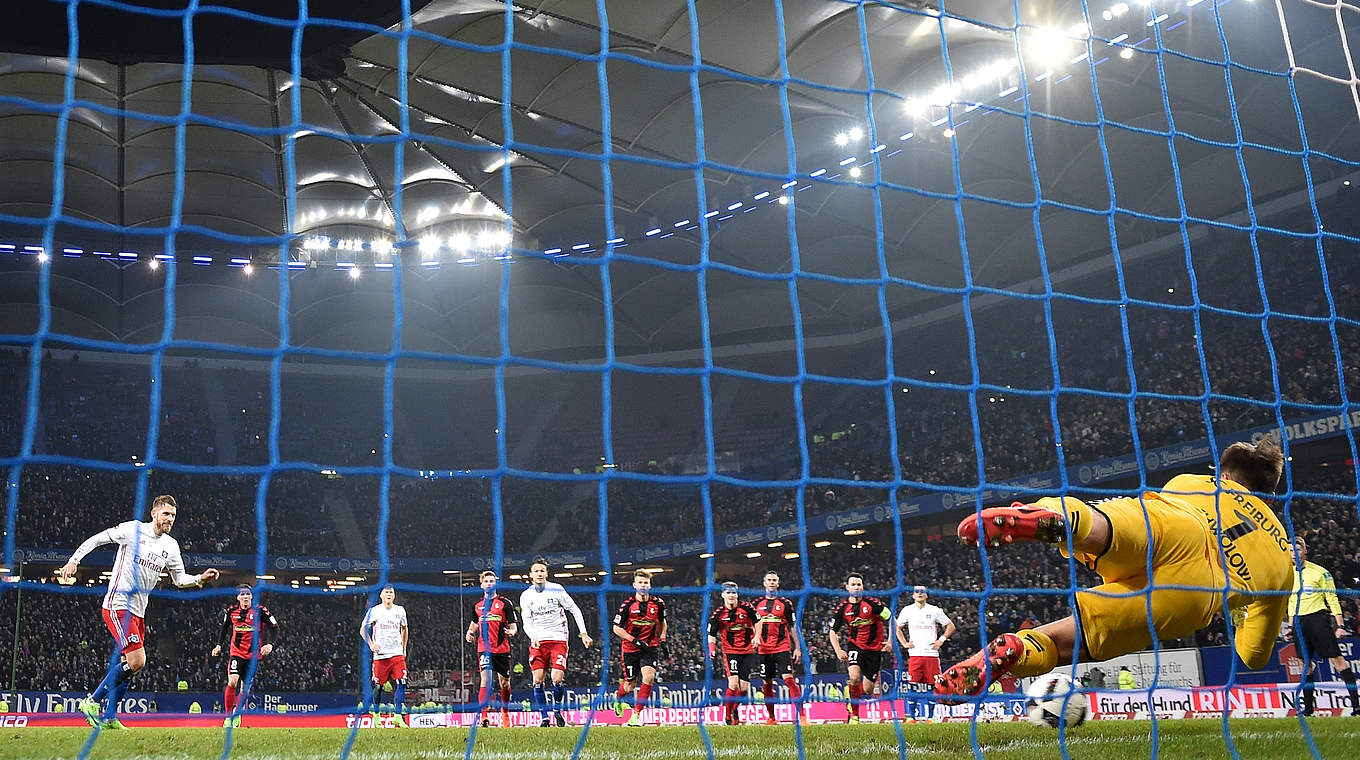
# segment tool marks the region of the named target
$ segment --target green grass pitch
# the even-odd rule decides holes
[[[698,728],[592,727],[581,756],[590,760],[691,760],[708,757]],[[225,730],[206,729],[136,729],[102,733],[89,756],[96,759],[133,758],[156,760],[223,757]],[[230,758],[276,758],[280,760],[338,758],[350,731],[343,729],[255,729],[234,731]],[[356,760],[396,760],[402,758],[462,758],[469,731],[458,729],[360,730],[350,756]],[[804,729],[803,746],[807,758],[886,758],[902,756],[893,725],[814,725]],[[571,758],[580,729],[515,728],[478,730],[471,757],[501,760],[524,758]],[[1152,756],[1151,722],[1101,721],[1070,731],[1067,748],[1070,757],[1106,760]],[[1294,719],[1238,719],[1230,722],[1230,734],[1241,759],[1286,760],[1311,757],[1300,723]],[[1056,731],[1020,723],[978,724],[978,740],[983,758],[1026,760],[1062,757]],[[792,726],[710,726],[714,758],[794,758],[798,755]],[[1170,720],[1159,723],[1158,758],[1212,758],[1231,757],[1218,720]],[[6,728],[0,736],[0,758],[75,758],[91,732],[80,728]],[[907,758],[974,758],[968,724],[903,725]],[[1360,718],[1311,719],[1307,724],[1321,757],[1351,760],[1360,752]]]

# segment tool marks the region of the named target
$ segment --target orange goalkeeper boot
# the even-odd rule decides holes
[[[988,547],[997,547],[1017,541],[1036,541],[1048,543],[1063,543],[1066,533],[1066,519],[1062,513],[1016,501],[1009,507],[984,508],[979,514],[966,517],[957,526],[957,535],[962,542],[975,545],[979,542],[979,522],[984,532]]]
[[[961,697],[974,696],[980,694],[992,683],[1011,670],[1020,660],[1024,651],[1024,644],[1016,634],[1007,633],[999,636],[986,647],[967,659],[945,670],[935,678],[934,691],[941,701],[950,704],[962,701]]]

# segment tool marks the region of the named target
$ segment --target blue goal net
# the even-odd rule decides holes
[[[1025,678],[946,702],[908,664],[923,648],[898,621],[920,588],[941,611],[939,657],[946,670],[1004,634],[1066,618],[1101,568],[1048,547],[964,546],[957,535],[982,509],[1064,495],[1096,500],[1154,492],[1180,473],[1208,471],[1232,442],[1278,438],[1288,461],[1270,508],[1338,589],[1324,601],[1350,654],[1360,588],[1356,376],[1360,321],[1360,81],[1352,52],[1360,11],[1342,0],[751,2],[608,2],[51,0],[14,14],[0,38],[0,459],[6,475],[0,643],[13,653],[5,689],[17,714],[70,711],[121,667],[96,609],[120,570],[106,546],[57,578],[80,542],[126,520],[146,520],[157,494],[178,499],[177,537],[189,573],[222,571],[206,588],[150,590],[143,668],[107,715],[160,726],[153,714],[221,713],[226,757],[236,724],[297,725],[299,711],[350,729],[344,757],[363,728],[398,721],[472,731],[534,725],[562,712],[581,730],[573,757],[623,719],[694,727],[697,751],[720,752],[711,723],[784,723],[789,751],[809,756],[803,721],[890,724],[894,753],[907,757],[918,721],[954,723],[978,758],[1004,743],[978,724],[1030,718]],[[1275,716],[1301,752],[1321,756],[1302,712],[1349,713],[1347,671],[1313,649],[1296,606],[1264,672],[1243,668],[1225,583],[1210,623],[1105,664],[1066,654],[1056,669],[1080,685],[1081,716],[1149,719],[1154,739],[1169,720],[1221,717],[1224,752],[1239,756],[1230,718]],[[493,572],[508,609],[518,606],[539,561],[580,607],[560,669],[531,659],[529,636],[511,633],[481,578]],[[783,600],[792,612],[785,663],[762,646],[754,666],[722,609],[729,582],[744,602]],[[400,676],[371,676],[381,652],[358,635],[389,584],[407,615],[411,656]],[[854,574],[884,611],[865,638],[838,616]],[[280,627],[230,624],[240,584]],[[882,660],[848,683],[845,639]],[[651,637],[642,578],[666,610],[665,640]],[[562,689],[534,688],[533,669],[565,672]],[[1134,690],[1116,689],[1118,666],[1136,674]],[[108,723],[95,716],[84,758]],[[234,658],[228,638],[259,653]]]

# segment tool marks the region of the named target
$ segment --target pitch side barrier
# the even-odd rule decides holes
[[[898,514],[905,516],[943,512],[977,503],[990,504],[1055,492],[1064,482],[1056,470],[1001,481],[993,488],[936,493],[900,500]],[[1205,439],[1148,450],[1142,456],[1146,471],[1170,470],[1210,461],[1214,453],[1237,441],[1256,441],[1268,434],[1282,432],[1280,427],[1264,426],[1215,437],[1216,449]],[[1316,415],[1287,422],[1282,430],[1291,442],[1300,443],[1344,435],[1347,430],[1360,428],[1360,409],[1347,413]],[[267,559],[267,566],[280,571],[379,572],[384,566],[377,558],[275,556]],[[892,522],[892,506],[886,503],[807,517],[808,535]],[[1140,471],[1137,455],[1127,455],[1068,467],[1066,480],[1070,485],[1087,486],[1131,477]],[[610,551],[613,561],[645,562],[694,556],[708,551],[708,544],[700,537],[662,544]],[[735,549],[799,537],[799,523],[784,522],[716,535],[713,544],[720,549]],[[489,567],[491,561],[484,557],[447,557],[439,558],[389,558],[385,568],[390,572],[439,573],[448,570],[480,571]],[[254,570],[255,555],[185,553],[186,565]],[[15,562],[62,565],[70,557],[67,549],[16,549]],[[602,556],[598,550],[547,552],[550,565],[599,564]],[[537,554],[504,554],[502,569],[526,569]],[[113,552],[93,552],[85,561],[86,565],[111,566]]]
[[[1090,720],[1202,719],[1258,717],[1288,718],[1296,716],[1301,698],[1297,684],[1264,684],[1227,687],[1171,688],[1120,690],[1087,690],[1079,696],[1087,701]],[[349,710],[281,712],[250,711],[243,715],[243,725],[253,727],[339,727],[382,728],[391,726],[390,718],[381,715]],[[999,695],[960,705],[933,705],[932,719],[943,722],[1008,722],[1025,720],[1025,700],[1007,695]],[[715,704],[701,707],[652,706],[643,710],[640,719],[648,725],[722,724],[724,707]],[[118,714],[130,726],[193,727],[220,728],[221,714],[137,710]],[[32,726],[85,726],[84,717],[68,710],[56,712],[14,712],[0,714],[0,728],[22,728]],[[409,725],[416,728],[469,727],[478,718],[476,711],[465,707],[462,711],[413,711],[405,717]],[[863,722],[890,723],[909,716],[909,705],[902,699],[887,698],[868,702],[860,707]],[[1340,684],[1319,684],[1316,691],[1318,715],[1340,716],[1350,711],[1347,692]],[[842,701],[807,701],[801,706],[805,716],[814,723],[841,723],[846,715]],[[573,726],[589,721],[598,726],[621,725],[624,720],[607,709],[590,710],[575,708],[563,711]],[[496,710],[489,715],[493,726],[537,727],[540,713],[516,708],[508,713],[507,723]],[[739,706],[738,715],[743,723],[762,723],[766,714],[764,706],[750,703]],[[25,707],[30,694],[36,699],[78,699],[82,693],[20,693]],[[782,702],[776,706],[776,720],[787,725],[794,721],[796,706]],[[134,707],[166,695],[142,695]]]

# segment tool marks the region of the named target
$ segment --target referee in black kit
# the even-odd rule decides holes
[[[1345,683],[1349,693],[1353,716],[1360,716],[1360,696],[1357,692],[1356,677],[1348,662],[1340,653],[1338,638],[1350,635],[1344,630],[1342,613],[1332,576],[1325,568],[1307,560],[1307,543],[1302,537],[1296,537],[1293,545],[1295,565],[1293,590],[1289,605],[1290,619],[1297,618],[1296,642],[1301,644],[1299,655],[1308,659],[1303,676],[1304,681],[1302,715],[1311,716],[1315,709],[1315,689],[1311,679],[1318,658],[1328,658],[1338,678]],[[1332,628],[1333,617],[1336,623],[1336,630]]]

